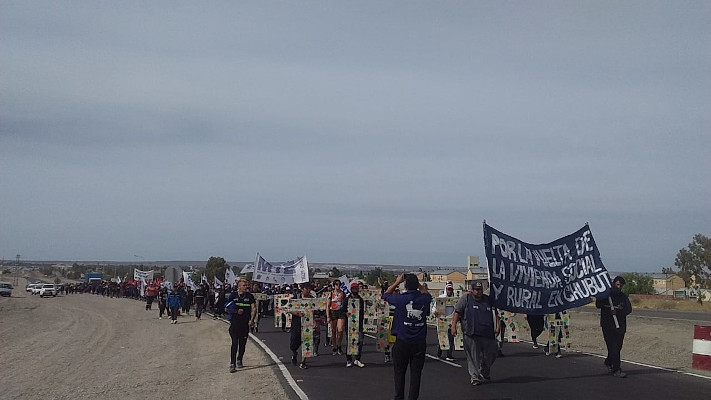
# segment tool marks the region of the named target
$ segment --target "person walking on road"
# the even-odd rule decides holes
[[[392,285],[383,293],[382,298],[395,308],[392,326],[392,334],[397,337],[392,349],[393,369],[394,367],[395,400],[405,400],[405,376],[409,365],[410,371],[410,385],[408,393],[408,400],[416,400],[419,396],[421,377],[424,364],[426,351],[427,317],[430,313],[430,307],[433,297],[428,293],[426,288],[421,286],[416,275],[412,274],[404,274],[398,276]],[[404,280],[406,292],[400,294],[394,294],[395,290]]]
[[[237,368],[243,368],[243,358],[250,328],[254,324],[254,320],[257,314],[256,309],[256,302],[254,296],[247,291],[248,282],[244,279],[240,279],[237,284],[237,292],[231,294],[229,303],[225,305],[225,311],[230,321],[229,333],[231,337],[230,360],[230,373],[235,372]]]
[[[167,288],[163,287],[164,288],[160,288],[158,295],[159,320],[160,319],[162,319],[164,313],[165,313],[167,305],[166,300],[167,302],[168,291],[167,293]]]
[[[543,332],[544,328],[545,320],[544,322],[545,315],[541,314],[537,315],[532,314],[528,314],[524,316],[529,325],[531,333],[531,338],[533,345],[533,349],[538,349],[539,347],[537,339],[539,335]]]
[[[470,376],[470,383],[475,386],[480,384],[484,380],[490,380],[490,369],[496,358],[498,350],[496,338],[500,331],[500,319],[492,305],[490,297],[483,294],[483,285],[481,281],[476,281],[472,283],[470,292],[461,297],[455,306],[455,311],[452,321],[451,332],[454,337],[457,333],[457,324],[461,319],[464,336],[464,349],[467,357],[468,369]]]
[[[353,360],[353,356],[349,354],[346,355],[346,367],[348,368],[355,365],[361,368],[366,366],[361,361],[361,356],[364,339],[364,328],[363,328],[365,305],[364,299],[360,296],[359,292],[360,288],[357,282],[351,282],[350,287],[350,293],[347,297],[346,302],[348,305],[353,300],[358,301],[359,305],[358,325],[357,336],[357,352],[355,356],[355,361]]]
[[[200,320],[203,312],[205,308],[206,299],[208,291],[206,284],[201,284],[194,293],[195,315],[197,320]]]
[[[332,355],[343,355],[342,346],[343,335],[345,328],[346,319],[347,315],[345,305],[346,294],[341,289],[341,283],[338,279],[333,282],[333,289],[328,298],[326,310],[327,322],[331,328],[331,336],[330,341],[333,349],[332,351]]]
[[[300,364],[297,359],[298,351],[302,344],[302,317],[304,316],[304,312],[300,310],[292,310],[291,312],[292,316],[290,338],[290,345],[289,347],[292,353],[291,361],[294,366],[299,365],[299,369],[307,369],[308,367],[305,361],[304,353],[302,353]],[[312,298],[311,291],[311,284],[307,282],[300,285],[301,291],[301,298]],[[318,347],[314,342],[314,348]]]
[[[628,375],[621,370],[621,358],[620,354],[623,344],[624,338],[626,331],[626,316],[632,312],[632,306],[627,295],[621,291],[625,283],[625,279],[620,276],[616,276],[613,281],[609,297],[595,300],[596,307],[600,309],[600,324],[608,352],[607,357],[604,362],[607,367],[609,372],[615,377],[624,378]]]
[[[455,345],[455,339],[451,332],[451,322],[448,330],[447,328],[447,335],[448,339],[449,347],[446,354],[445,360],[452,362],[455,361],[453,354],[454,349]],[[454,287],[452,281],[448,281],[445,286],[445,290],[442,294],[437,297],[441,298],[454,297]],[[447,305],[445,308],[443,317],[451,317],[454,312],[454,306]],[[439,316],[436,310],[436,306],[437,305],[433,304],[432,308],[432,312],[436,317],[440,317]],[[437,357],[441,358],[442,354],[442,350],[438,345],[437,352]]]
[[[166,303],[170,311],[171,324],[177,324],[177,318],[181,305],[181,297],[178,291],[177,287],[173,286],[171,293],[167,297]]]

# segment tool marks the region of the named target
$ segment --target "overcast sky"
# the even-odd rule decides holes
[[[484,258],[482,222],[529,243],[546,243],[573,232],[588,222],[608,270],[660,272],[697,233],[711,234],[711,3],[704,1],[561,1],[557,2],[447,1],[218,2],[0,1],[0,9],[0,254],[4,259],[59,260],[204,260],[217,255],[231,261],[250,261],[258,251],[269,261],[282,261],[305,255],[313,262],[465,266],[467,254]]]

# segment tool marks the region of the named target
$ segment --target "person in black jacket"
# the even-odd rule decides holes
[[[632,307],[627,295],[621,290],[625,283],[625,279],[620,276],[616,276],[613,281],[609,297],[599,299],[595,299],[596,307],[600,309],[600,324],[608,352],[605,364],[610,372],[616,377],[625,378],[627,373],[622,372],[620,365],[621,361],[620,353],[622,348],[626,329],[626,316],[632,312]]]

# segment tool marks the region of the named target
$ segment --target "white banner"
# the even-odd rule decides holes
[[[132,279],[139,281],[142,279],[149,280],[153,280],[154,275],[154,271],[153,270],[147,271],[143,271],[136,269],[134,269],[134,278]]]
[[[214,277],[214,287],[219,289],[220,288],[221,288],[223,283],[216,277]]]
[[[301,257],[297,259],[275,266],[268,262],[257,253],[257,256],[254,267],[254,275],[253,280],[267,283],[280,285],[307,282],[309,281],[308,266],[306,257]]]
[[[255,270],[254,264],[248,264],[244,266],[240,272],[240,274],[253,273]]]

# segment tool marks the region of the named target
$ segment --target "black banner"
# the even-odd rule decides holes
[[[490,276],[491,289],[490,293],[496,307],[511,312],[530,314],[547,314],[582,306],[591,302],[591,297],[607,297],[611,286],[610,279],[600,258],[600,254],[588,225],[574,233],[547,244],[529,244],[496,230],[484,223],[485,248]]]

